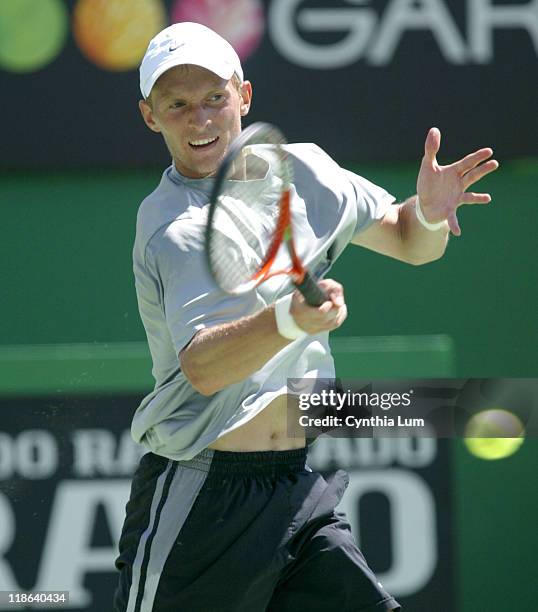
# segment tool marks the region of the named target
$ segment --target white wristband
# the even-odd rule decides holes
[[[415,208],[416,212],[416,215],[420,223],[427,229],[431,231],[436,231],[442,228],[445,224],[444,220],[440,222],[432,224],[428,222],[425,218],[421,209],[419,199],[417,195]]]
[[[294,340],[304,337],[307,333],[298,326],[290,312],[290,308],[293,294],[291,293],[279,299],[275,302],[275,312],[276,322],[279,334],[287,339]]]

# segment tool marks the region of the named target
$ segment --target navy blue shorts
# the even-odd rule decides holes
[[[344,515],[335,511],[348,483],[348,475],[341,470],[325,478],[305,467],[306,449],[285,451],[232,453],[206,450],[190,461],[173,461],[150,453],[143,456],[134,478],[116,563],[120,576],[114,602],[114,612],[295,612],[299,610],[353,612],[400,610],[399,606],[377,580],[354,541]]]

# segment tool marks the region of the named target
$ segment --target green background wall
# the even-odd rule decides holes
[[[536,306],[538,294],[538,260],[535,255],[538,223],[538,161],[501,162],[501,170],[483,181],[482,188],[493,194],[491,205],[460,208],[461,238],[452,237],[445,258],[425,266],[415,267],[351,246],[335,266],[333,275],[344,283],[351,314],[347,322],[335,335],[449,334],[454,340],[457,352],[458,376],[532,376],[536,371],[534,355],[537,343]],[[124,171],[96,173],[12,173],[0,177],[3,225],[1,260],[3,264],[2,344],[101,342],[143,340],[145,335],[138,319],[131,267],[131,252],[138,202],[155,187],[160,171]],[[383,167],[361,167],[360,173],[386,187],[400,200],[413,193],[417,166],[401,164]]]
[[[455,353],[455,377],[536,377],[538,267],[535,252],[538,223],[538,161],[528,160],[501,162],[501,170],[483,181],[482,189],[493,194],[491,205],[461,208],[459,217],[463,232],[460,238],[452,237],[445,258],[428,266],[412,267],[354,247],[347,250],[331,274],[345,285],[351,316],[334,337],[341,340],[348,336],[368,336],[441,334],[452,339]],[[78,343],[90,344],[144,342],[145,336],[138,318],[131,268],[131,252],[138,202],[154,188],[161,171],[150,171],[10,173],[0,177],[3,238],[1,248],[2,273],[0,387],[19,386],[25,375],[25,359],[30,358],[23,345]],[[460,611],[533,609],[532,554],[538,544],[534,522],[538,509],[538,493],[535,486],[538,445],[529,439],[515,456],[500,462],[486,463],[470,456],[458,440],[454,445],[454,480],[457,517],[455,536],[460,553],[458,566]],[[417,165],[397,164],[382,167],[362,166],[359,173],[382,185],[401,200],[413,193]],[[129,380],[129,348],[115,349],[115,367]],[[137,344],[138,365],[145,363],[144,346]],[[18,382],[13,374],[13,359],[17,360]],[[125,367],[122,361],[122,350],[126,350]],[[37,358],[40,349],[30,350]]]

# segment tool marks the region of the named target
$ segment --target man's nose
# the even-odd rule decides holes
[[[198,127],[205,127],[209,121],[209,113],[207,108],[203,105],[196,105],[191,107],[189,118],[189,122],[191,126]]]

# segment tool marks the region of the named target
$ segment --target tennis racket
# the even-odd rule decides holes
[[[251,290],[273,276],[284,274],[290,277],[309,305],[318,306],[328,299],[299,259],[294,245],[290,190],[293,179],[293,165],[284,147],[286,140],[278,128],[266,123],[258,122],[245,129],[231,145],[216,174],[210,202],[205,240],[206,254],[210,272],[221,289],[232,294],[241,294]],[[281,249],[283,242],[287,249]]]

